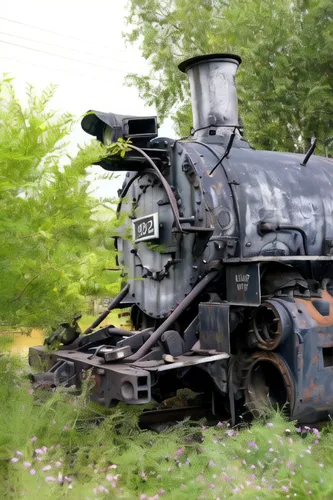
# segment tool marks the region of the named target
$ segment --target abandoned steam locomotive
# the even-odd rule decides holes
[[[125,222],[116,240],[120,264],[127,279],[120,294],[111,302],[108,310],[83,335],[77,330],[75,321],[64,329],[59,350],[50,352],[42,346],[29,349],[30,364],[43,359],[47,371],[34,376],[35,380],[45,380],[55,384],[80,385],[86,369],[91,369],[95,379],[91,399],[109,406],[118,400],[137,405],[170,397],[180,388],[188,387],[212,400],[215,408],[220,406],[228,409],[234,422],[242,408],[257,415],[265,404],[285,409],[291,417],[307,424],[328,418],[333,406],[333,162],[313,155],[314,144],[306,155],[253,150],[244,138],[239,122],[235,75],[241,60],[237,55],[213,54],[194,57],[180,64],[179,69],[188,75],[192,94],[193,128],[189,137],[178,140],[157,137],[157,117],[137,117],[90,111],[82,120],[83,130],[108,145],[120,138],[131,139],[130,146],[124,158],[111,155],[99,164],[106,170],[127,172],[119,197],[118,214]],[[98,325],[111,309],[131,307],[132,331],[109,326],[97,329]]]

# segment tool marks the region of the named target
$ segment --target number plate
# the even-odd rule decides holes
[[[154,213],[143,217],[138,218],[132,221],[133,235],[133,239],[135,242],[146,241],[155,239],[159,238],[159,230],[158,213]]]

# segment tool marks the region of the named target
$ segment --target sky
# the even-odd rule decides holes
[[[142,116],[156,115],[156,109],[147,106],[139,97],[136,88],[125,85],[124,80],[127,73],[148,74],[148,63],[142,58],[138,47],[126,46],[122,34],[127,29],[125,21],[127,0],[59,0],[52,2],[45,0],[11,0],[7,2],[1,2],[0,11],[0,74],[7,73],[15,77],[15,87],[20,98],[24,103],[26,83],[30,83],[40,91],[51,82],[59,86],[51,106],[60,111],[67,111],[78,117],[90,109]],[[115,196],[121,182],[121,176],[115,180],[94,184],[96,196]],[[89,140],[89,136],[83,132],[79,124],[75,128],[71,137],[71,146],[81,145]],[[173,137],[174,133],[170,118],[159,129],[159,135]]]

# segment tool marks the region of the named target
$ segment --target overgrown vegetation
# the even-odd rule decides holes
[[[331,0],[234,0],[230,2],[223,0],[202,0],[194,6],[192,0],[129,0],[129,30],[127,38],[130,42],[139,44],[143,56],[150,63],[151,73],[146,77],[129,76],[130,83],[135,84],[148,104],[156,106],[160,120],[171,114],[181,136],[188,135],[192,124],[188,79],[177,68],[177,64],[186,58],[205,53],[237,53],[244,59],[237,78],[237,83],[240,105],[240,115],[245,125],[246,136],[256,148],[305,152],[313,136],[319,139],[317,151],[326,154],[333,153],[333,123],[330,111],[333,105],[333,70],[332,61],[333,41],[332,30],[333,4]]]
[[[92,189],[86,175],[86,169],[106,154],[103,146],[95,141],[85,148],[80,148],[76,156],[70,157],[66,152],[66,141],[74,123],[74,118],[68,114],[58,114],[49,107],[56,88],[52,85],[38,96],[30,86],[27,90],[28,103],[25,109],[16,97],[12,80],[4,78],[0,83],[0,258],[1,265],[0,284],[0,322],[4,325],[26,325],[48,327],[86,308],[86,296],[98,295],[111,296],[119,289],[119,273],[104,270],[114,266],[114,251],[110,218],[98,216],[102,201],[91,196]],[[110,200],[103,200],[104,210]]]
[[[204,423],[182,423],[160,434],[150,431],[140,431],[137,425],[139,408],[120,405],[115,409],[107,410],[88,402],[87,393],[94,381],[87,378],[81,396],[71,390],[59,389],[55,392],[49,389],[32,390],[27,377],[26,368],[21,361],[5,353],[8,340],[0,336],[2,356],[0,362],[0,498],[36,498],[69,499],[105,497],[131,499],[217,499],[240,498],[244,499],[279,498],[304,498],[331,499],[333,495],[333,483],[331,479],[333,436],[329,429],[322,431],[296,428],[277,414],[268,421],[255,423],[252,427],[239,430],[231,429],[225,421],[208,428]]]

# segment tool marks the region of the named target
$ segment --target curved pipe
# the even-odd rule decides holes
[[[262,221],[259,222],[258,231],[259,235],[263,235],[263,234],[271,232],[284,231],[293,231],[297,232],[301,235],[303,243],[304,251],[305,255],[309,255],[307,235],[305,231],[301,227],[292,225],[269,223]]]
[[[145,356],[148,352],[156,343],[160,339],[162,335],[166,330],[170,329],[171,326],[193,301],[207,286],[218,274],[218,271],[212,271],[203,278],[184,299],[176,308],[171,314],[157,329],[138,350],[138,351],[123,361],[129,362],[138,361],[141,357]]]
[[[179,218],[179,213],[177,201],[173,192],[167,180],[161,173],[154,161],[140,148],[130,143],[129,148],[138,152],[146,159],[153,169],[155,174],[162,184],[164,188],[169,199],[171,208],[174,216],[174,220],[177,228],[180,232],[183,232]]]

